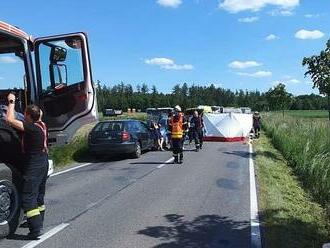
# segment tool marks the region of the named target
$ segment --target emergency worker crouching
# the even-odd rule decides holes
[[[43,221],[45,212],[44,199],[48,168],[47,130],[46,125],[41,120],[42,116],[42,112],[38,106],[32,105],[27,106],[25,112],[25,118],[24,122],[15,119],[14,113],[15,105],[15,94],[9,94],[7,98],[8,99],[7,122],[14,128],[22,132],[22,150],[24,158],[23,170],[22,197],[22,206],[27,218],[27,222],[29,229],[28,239],[37,239],[41,234],[41,230],[43,226]]]
[[[173,151],[174,163],[183,163],[183,142],[184,132],[187,124],[185,120],[184,115],[181,111],[181,107],[177,105],[174,109],[174,113],[173,115],[169,120],[169,129],[171,133],[172,147]]]

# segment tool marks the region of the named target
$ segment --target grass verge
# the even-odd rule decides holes
[[[308,190],[317,201],[328,209],[330,214],[330,135],[330,122],[325,119],[298,118],[294,117],[286,116],[283,118],[281,115],[273,113],[269,115],[264,115],[263,122],[263,127],[275,148],[279,150],[292,168],[303,184],[305,190]]]
[[[264,242],[264,247],[279,247],[283,248],[302,247],[321,247],[322,244],[330,241],[330,233],[329,220],[325,210],[319,204],[315,203],[312,199],[303,189],[300,184],[298,179],[294,174],[292,168],[288,166],[286,161],[283,157],[280,152],[273,147],[270,140],[263,134],[259,140],[254,141],[255,157],[256,161],[257,175],[259,187],[259,201]]]
[[[92,159],[88,152],[88,135],[91,129],[94,127],[95,123],[89,124],[83,126],[78,130],[70,143],[66,145],[58,147],[52,147],[50,150],[50,158],[53,159],[55,168],[57,170],[75,162],[88,162]]]

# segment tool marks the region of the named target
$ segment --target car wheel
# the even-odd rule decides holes
[[[11,175],[3,174],[0,173],[0,213],[0,238],[3,238],[15,232],[23,216],[23,213],[21,209],[21,203],[19,194],[17,189],[13,182],[12,183]]]
[[[134,159],[135,158],[139,158],[141,156],[142,152],[140,141],[139,143],[138,141],[135,145],[135,150],[133,154]]]

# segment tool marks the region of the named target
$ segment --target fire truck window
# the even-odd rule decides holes
[[[3,89],[24,89],[24,75],[25,73],[24,64],[23,60],[19,57],[18,57],[13,53],[1,53],[0,56],[0,90]]]
[[[78,39],[72,39],[70,40],[64,40],[49,42],[47,42],[40,44],[39,49],[40,67],[42,87],[43,92],[48,92],[60,86],[63,87],[83,82],[84,80],[83,66],[81,41]],[[62,57],[59,61],[54,60],[53,54],[55,49],[59,51],[58,47],[61,50],[66,51],[66,56]]]

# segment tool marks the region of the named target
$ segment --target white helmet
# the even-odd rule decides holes
[[[177,105],[174,107],[175,111],[181,112],[181,107],[178,105]]]

